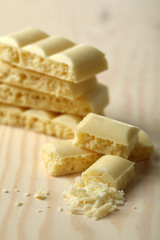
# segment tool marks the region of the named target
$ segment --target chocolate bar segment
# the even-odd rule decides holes
[[[118,157],[120,156],[108,155],[104,155],[92,165],[82,174],[82,178],[86,181],[92,180],[104,183],[108,185],[109,186],[114,187],[117,189],[124,189],[130,181],[134,176],[134,163],[124,158]]]
[[[59,141],[50,143],[47,143],[42,146],[41,153],[41,157],[49,173],[53,176],[58,176],[71,173],[76,173],[81,172],[85,170],[97,160],[97,159],[102,155],[97,153],[82,149],[79,148],[73,145],[71,140],[63,140]]]
[[[71,47],[75,46],[75,43],[65,38],[58,36],[53,36],[44,39],[32,44],[28,45],[24,47],[23,48],[24,51],[36,54],[37,55],[44,57],[48,57],[52,55],[62,51]],[[23,62],[23,59],[22,60]]]
[[[32,28],[27,28],[5,36],[0,37],[0,58],[6,61],[17,64],[20,60],[20,57],[19,52],[20,48],[31,43],[32,43],[36,42],[40,40],[48,37],[48,34],[38,29]]]
[[[151,159],[152,154],[153,156],[154,149],[153,145],[147,133],[142,130],[140,130],[138,135],[138,139],[134,148],[128,158],[130,160],[136,162],[147,160]]]
[[[75,130],[75,136],[73,142],[77,146],[97,152],[104,154],[108,154],[120,156],[126,158],[127,158],[134,147],[136,143],[138,137],[138,133],[139,129],[137,127],[118,121],[92,113],[89,113],[78,125]]]

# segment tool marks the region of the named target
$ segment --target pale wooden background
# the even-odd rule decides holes
[[[136,177],[126,190],[127,205],[115,213],[102,220],[95,222],[91,219],[86,219],[82,216],[74,216],[66,214],[65,210],[61,213],[56,209],[60,206],[65,209],[65,204],[61,193],[70,187],[74,180],[74,176],[55,178],[49,176],[40,160],[39,154],[42,143],[50,140],[50,138],[40,134],[9,127],[0,126],[0,240],[10,239],[27,240],[45,239],[50,240],[62,240],[66,239],[75,240],[118,240],[144,240],[160,240],[160,189],[159,185],[160,167],[160,152],[159,148],[160,142],[160,0],[154,0],[80,0],[16,0],[12,1],[6,0],[0,0],[0,36],[30,26],[38,27],[52,35],[56,34],[64,36],[78,43],[87,42],[107,53],[110,69],[99,75],[99,80],[109,86],[110,96],[110,104],[105,110],[106,115],[141,127],[149,134],[154,144],[156,152],[155,156],[150,163],[145,162],[136,165]],[[42,186],[46,187],[51,192],[46,201],[35,200],[32,194]],[[25,204],[21,207],[15,207],[15,201],[21,201]],[[27,198],[23,196],[24,192],[30,192],[31,196]],[[9,193],[1,193],[4,188],[8,189]],[[19,193],[14,190],[15,186],[19,188]],[[45,208],[49,203],[52,208]],[[40,208],[43,212],[35,212]]]

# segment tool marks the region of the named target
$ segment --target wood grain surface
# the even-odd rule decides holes
[[[0,0],[0,35],[4,35],[29,26],[38,27],[53,35],[62,35],[78,43],[86,42],[102,50],[108,56],[109,70],[99,75],[99,81],[108,85],[110,94],[110,104],[105,110],[105,115],[138,126],[147,132],[152,139],[155,149],[155,154],[151,161],[136,164],[136,177],[126,190],[126,205],[116,212],[103,219],[97,221],[81,216],[67,214],[62,192],[70,188],[74,181],[75,175],[54,178],[48,175],[40,158],[40,150],[42,144],[53,139],[44,135],[16,128],[0,125],[0,240],[45,240],[62,240],[66,239],[75,240],[129,240],[160,240],[160,234],[160,149],[160,42],[160,0],[115,0],[111,1],[107,0],[33,0],[16,0],[12,1],[6,0]],[[42,201],[34,198],[34,193],[44,186],[50,193],[46,200]],[[21,207],[14,206],[17,201],[24,203]],[[62,207],[65,211],[59,212],[57,207]],[[31,193],[28,197],[23,194],[27,192]],[[6,188],[8,193],[2,192]]]

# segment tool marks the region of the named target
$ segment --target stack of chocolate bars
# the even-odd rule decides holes
[[[6,36],[0,37],[0,123],[30,129],[47,134],[63,138],[73,138],[75,126],[90,112],[101,114],[109,101],[108,90],[105,85],[98,83],[95,75],[107,69],[108,67],[106,58],[104,53],[93,47],[86,44],[76,44],[65,38],[57,36],[50,36],[40,30],[29,28]]]

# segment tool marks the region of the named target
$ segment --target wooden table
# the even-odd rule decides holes
[[[53,35],[62,35],[78,43],[86,42],[102,50],[107,55],[110,69],[99,75],[99,81],[108,85],[110,93],[110,104],[104,111],[107,116],[135,125],[145,130],[152,139],[155,149],[155,155],[151,161],[136,164],[136,177],[126,190],[126,205],[118,211],[103,219],[96,221],[80,216],[67,214],[62,192],[69,189],[74,182],[75,175],[54,178],[48,175],[40,159],[40,150],[42,144],[53,139],[44,135],[7,126],[0,125],[0,228],[0,239],[37,240],[62,240],[66,239],[75,240],[129,240],[160,240],[160,189],[159,185],[160,167],[160,74],[160,17],[159,13],[160,1],[156,0],[112,1],[106,0],[71,0],[65,1],[59,0],[37,0],[31,1],[17,0],[13,1],[5,0],[0,0],[0,36],[30,26],[38,27]],[[50,194],[45,201],[38,200],[33,197],[34,193],[42,187],[48,189]],[[21,207],[14,206],[17,201],[24,202]],[[65,211],[59,212],[57,207],[62,207]],[[27,197],[23,194],[27,192],[32,194]],[[2,192],[6,188],[8,193]]]

